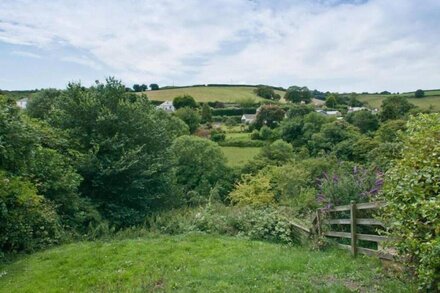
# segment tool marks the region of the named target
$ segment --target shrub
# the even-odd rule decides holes
[[[419,89],[415,91],[415,97],[418,98],[423,98],[425,96],[425,92],[423,90]]]
[[[262,140],[270,140],[272,136],[272,131],[268,126],[264,125],[260,130],[260,131],[259,135]]]
[[[45,201],[42,196],[37,195],[35,187],[29,182],[17,177],[9,177],[2,171],[0,171],[0,248],[2,252],[19,252],[23,251],[27,252],[42,248],[58,242],[62,235],[58,217],[53,207]]]
[[[216,142],[220,142],[225,141],[226,136],[225,133],[211,133],[211,140]]]
[[[264,141],[252,140],[232,139],[227,139],[229,140],[219,142],[219,145],[223,146],[240,147],[261,147],[265,145],[265,143]]]
[[[383,220],[389,225],[390,235],[396,240],[392,243],[404,258],[414,269],[418,277],[421,289],[434,292],[440,290],[440,186],[440,114],[422,114],[416,117],[411,117],[407,125],[407,129],[402,136],[403,146],[402,157],[394,162],[393,166],[385,175],[386,182],[382,195],[387,204],[382,213]]]
[[[190,133],[194,133],[200,125],[201,119],[200,115],[194,110],[190,108],[186,107],[178,109],[175,113],[175,115],[183,121],[189,127]]]
[[[254,176],[247,174],[243,175],[241,181],[236,184],[234,190],[230,193],[229,198],[233,204],[241,205],[262,206],[274,203],[275,199],[275,196],[271,189],[270,181],[270,177],[261,172]]]
[[[174,105],[175,109],[178,109],[186,107],[191,108],[195,108],[197,107],[197,103],[193,97],[188,95],[182,95],[184,96],[179,96],[174,98],[173,101],[173,107]]]
[[[254,107],[246,107],[242,108],[227,108],[213,109],[212,111],[212,115],[217,116],[236,116],[246,114],[255,114],[256,112],[256,108]]]
[[[254,129],[251,134],[251,136],[250,136],[252,140],[257,140],[261,139],[260,134],[260,132],[258,130]]]

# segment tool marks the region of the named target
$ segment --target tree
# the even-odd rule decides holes
[[[181,108],[176,111],[175,114],[176,116],[186,123],[189,128],[190,133],[194,133],[198,128],[200,124],[201,120],[201,118],[199,114],[194,110],[190,108],[186,107],[185,108]]]
[[[279,106],[273,105],[265,105],[260,108],[260,110],[257,114],[256,119],[256,125],[259,129],[260,128],[264,125],[266,125],[271,128],[273,128],[277,126],[284,118],[285,112]]]
[[[184,96],[179,96],[174,98],[173,101],[173,105],[176,109],[185,108],[183,107],[196,108],[197,106],[197,104],[195,100],[192,96],[188,95],[182,95]]]
[[[403,118],[414,106],[413,104],[409,103],[407,99],[405,97],[397,96],[388,96],[382,103],[380,117],[382,121],[397,119]]]
[[[201,114],[201,119],[202,123],[205,123],[212,122],[212,111],[210,106],[206,103],[204,103],[202,107]]]
[[[335,95],[331,94],[333,95],[330,95],[326,98],[325,105],[330,108],[335,108],[337,104],[337,101]]]
[[[289,87],[285,94],[284,99],[293,103],[302,103],[300,102],[310,103],[312,98],[312,94],[311,93],[307,87],[303,87],[291,86],[293,87]]]
[[[266,86],[259,86],[253,91],[257,94],[256,95],[265,99],[274,100],[279,100],[279,95],[275,94],[275,92],[273,89],[273,88]]]
[[[104,217],[117,227],[131,226],[143,222],[147,213],[163,208],[177,196],[173,186],[172,167],[170,148],[173,139],[180,134],[175,131],[166,131],[177,124],[172,120],[171,116],[156,110],[154,106],[146,99],[127,92],[121,82],[111,78],[104,84],[99,84],[85,90],[80,84],[71,83],[63,94],[58,104],[59,110],[52,124],[69,132],[69,143],[81,157],[76,163],[78,171],[84,179],[80,186],[81,193],[88,195]]]
[[[228,170],[226,166],[226,160],[219,146],[215,143],[206,139],[193,136],[181,136],[174,141],[171,150],[174,155],[175,174],[176,180],[180,190],[187,196],[187,200],[194,202],[195,198],[190,197],[199,196],[205,199],[208,199],[213,188],[220,188]]]
[[[28,115],[34,118],[45,119],[49,116],[50,111],[52,111],[53,107],[60,95],[61,91],[54,89],[47,89],[40,91],[33,96],[29,101],[27,105],[26,111]]]
[[[440,288],[440,273],[439,269],[440,259],[440,197],[439,193],[440,187],[440,114],[421,114],[416,117],[411,117],[407,125],[407,130],[403,133],[401,138],[404,145],[401,158],[395,161],[392,167],[385,175],[385,183],[382,197],[387,203],[382,212],[382,220],[387,224],[392,241],[391,245],[396,247],[403,260],[407,262],[415,271],[419,281],[419,288],[427,292],[437,292]]]
[[[148,88],[148,86],[144,84],[143,83],[140,87],[140,88],[142,92],[147,90]]]
[[[361,110],[363,111],[358,111],[350,113],[346,116],[346,120],[351,124],[357,127],[361,130],[362,133],[366,133],[376,131],[379,126],[379,121],[376,115],[372,114],[370,111],[366,110]]]
[[[140,92],[141,90],[141,86],[138,84],[134,84],[133,86],[133,90],[136,92]]]
[[[153,90],[158,90],[159,89],[159,85],[155,83],[151,83],[153,84],[150,84],[150,89]]]
[[[418,98],[423,98],[425,96],[425,92],[421,89],[419,89],[415,91],[415,97]]]

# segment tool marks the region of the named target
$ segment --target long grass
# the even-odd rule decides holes
[[[227,159],[227,161],[228,165],[233,167],[236,166],[242,166],[252,159],[260,152],[261,148],[259,147],[221,147],[222,150]]]
[[[140,239],[87,242],[66,245],[24,257],[11,264],[0,266],[0,292],[176,292],[359,292],[412,292],[412,287],[395,279],[384,276],[377,261],[364,257],[352,259],[346,251],[332,250],[325,252],[313,252],[303,247],[290,247],[274,244],[237,238],[191,234],[189,235],[145,237]]]

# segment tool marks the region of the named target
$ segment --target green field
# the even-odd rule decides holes
[[[403,93],[399,96],[407,97],[410,102],[419,107],[423,109],[428,109],[431,105],[435,111],[440,111],[440,90],[433,90],[429,91],[425,91],[425,97],[421,98],[414,98],[414,93]],[[375,108],[380,108],[383,100],[390,95],[377,95],[372,94],[368,95],[362,95],[358,96],[359,101],[367,102],[371,106]]]
[[[165,89],[154,91],[147,91],[145,92],[150,99],[159,101],[172,100],[177,96],[186,95],[190,95],[195,98],[196,101],[201,102],[217,101],[233,103],[238,102],[243,99],[253,99],[257,102],[263,100],[265,100],[257,96],[254,92],[255,87],[245,87],[247,86],[239,87],[216,86],[208,87],[202,87],[193,87],[170,89]],[[284,92],[280,91],[274,91],[284,97]]]
[[[222,150],[227,159],[227,162],[229,166],[241,166],[243,165],[252,159],[260,152],[261,148],[259,147],[221,147]]]
[[[410,286],[390,277],[384,277],[378,261],[365,257],[351,258],[347,252],[340,250],[332,250],[324,252],[313,252],[303,247],[292,247],[237,238],[192,234],[177,236],[161,236],[133,239],[76,243],[55,248],[23,257],[8,265],[0,265],[0,292],[141,292],[318,292],[414,292]]]

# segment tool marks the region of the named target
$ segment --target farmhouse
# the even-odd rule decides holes
[[[319,110],[315,110],[316,112],[329,116],[337,117],[341,117],[342,116],[341,112],[337,111],[331,111]]]
[[[243,114],[241,118],[241,122],[245,124],[250,124],[254,122],[255,122],[256,118],[256,114]]]
[[[28,101],[28,98],[23,98],[19,100],[16,103],[18,107],[22,109],[26,109]]]
[[[172,113],[170,112],[175,112],[175,107],[173,105],[172,101],[166,101],[156,107],[157,109],[161,109],[167,112]]]

